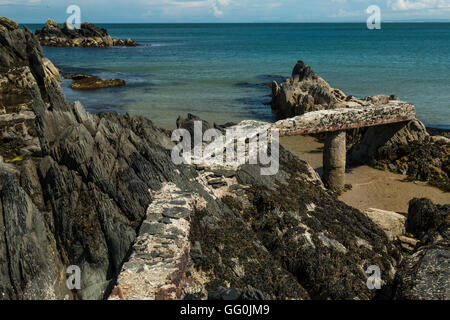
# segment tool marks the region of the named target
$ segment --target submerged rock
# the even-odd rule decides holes
[[[76,90],[95,90],[113,87],[118,87],[126,85],[125,81],[120,79],[102,79],[98,77],[90,75],[64,75],[65,78],[74,79],[73,83],[70,84],[69,88]]]
[[[406,231],[405,227],[406,217],[398,213],[394,212],[371,208],[364,212],[369,218],[383,230],[392,242],[400,236],[404,235]]]
[[[89,23],[82,23],[79,29],[70,29],[66,23],[63,23],[61,27],[54,21],[48,20],[46,24],[42,29],[35,32],[42,46],[65,47],[100,47],[123,46],[134,47],[139,45],[136,42],[128,38],[126,40],[114,39],[109,35],[106,29],[100,28],[93,24]]]

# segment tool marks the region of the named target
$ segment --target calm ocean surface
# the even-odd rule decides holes
[[[146,115],[158,125],[166,127],[174,127],[177,116],[192,113],[210,121],[221,123],[246,119],[274,121],[270,107],[263,103],[270,101],[270,89],[260,84],[277,80],[282,76],[289,76],[297,60],[301,59],[333,86],[355,96],[363,96],[379,94],[393,94],[416,105],[419,118],[428,125],[450,128],[450,23],[384,24],[381,30],[367,30],[364,24],[100,24],[114,37],[124,38],[129,37],[144,45],[136,48],[85,49],[77,48],[45,48],[46,55],[65,72],[87,73],[107,78],[120,78],[126,80],[128,86],[91,92],[76,92],[68,88],[71,80],[63,80],[64,89],[70,101],[79,100],[92,112],[115,111]],[[28,25],[34,31],[42,25]]]

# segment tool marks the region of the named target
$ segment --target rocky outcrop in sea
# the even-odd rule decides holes
[[[3,146],[9,138],[3,135],[16,125],[0,118],[2,146],[0,156],[0,299],[323,299],[363,299],[417,297],[406,292],[412,282],[438,286],[419,298],[450,298],[445,279],[448,268],[433,274],[417,272],[415,254],[405,259],[397,239],[405,233],[401,227],[395,229],[393,237],[388,236],[381,223],[367,214],[338,201],[334,193],[326,189],[311,166],[280,147],[280,171],[274,176],[261,176],[261,166],[250,164],[226,167],[206,165],[175,165],[171,158],[172,142],[168,131],[160,129],[145,117],[103,113],[89,114],[79,102],[68,103],[56,78],[47,72],[39,42],[30,32],[11,27],[9,22],[1,22],[0,37],[2,58],[1,77],[7,77],[18,65],[7,61],[18,61],[30,70],[30,87],[27,91],[30,107],[28,128],[33,131],[39,151],[23,154],[14,161]],[[438,234],[444,237],[448,226],[441,217],[422,224],[422,213],[413,213],[410,226],[422,226],[411,231],[421,244],[424,231],[443,250]],[[66,272],[69,265],[81,268],[81,289],[71,291],[66,285]],[[375,265],[381,272],[382,291],[369,289],[367,269]],[[266,124],[254,120],[228,126],[262,129]],[[179,128],[189,128],[193,115],[178,120]],[[432,256],[443,266],[449,261],[441,254]],[[415,204],[413,212],[427,212]],[[2,89],[12,93],[9,81]],[[436,207],[436,215],[444,209]],[[416,249],[430,250],[425,246]]]
[[[124,40],[113,38],[109,35],[106,29],[97,27],[96,25],[89,23],[82,23],[79,29],[70,29],[66,23],[64,23],[60,26],[55,21],[49,20],[41,30],[37,30],[35,33],[41,45],[45,46],[60,47],[103,47],[120,46],[135,47],[139,45],[133,40],[128,38]]]

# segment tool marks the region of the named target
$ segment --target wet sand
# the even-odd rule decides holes
[[[362,210],[369,208],[376,208],[386,210],[406,213],[408,210],[408,203],[413,198],[421,198],[425,197],[430,199],[435,203],[443,204],[450,203],[450,193],[442,191],[423,182],[404,182],[405,176],[375,169],[368,166],[360,166],[351,169],[346,175],[346,183],[352,185],[352,189],[344,193],[339,199],[352,206]],[[315,138],[307,136],[297,136],[293,137],[282,137],[280,141],[283,147],[307,162],[322,175],[322,160],[323,144],[317,141]]]

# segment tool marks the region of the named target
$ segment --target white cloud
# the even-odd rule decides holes
[[[231,1],[229,0],[208,0],[213,11],[213,14],[217,17],[223,16],[224,11],[223,13],[224,8],[225,8],[231,4]]]
[[[363,12],[360,10],[346,10],[341,8],[331,15],[331,17],[336,18],[346,18],[355,17],[359,17],[363,15]]]
[[[388,5],[395,11],[419,10],[428,9],[445,9],[450,8],[450,0],[393,0],[395,1],[389,0]]]
[[[0,5],[12,5],[10,4],[19,5],[36,4],[41,2],[41,0],[14,0],[12,1],[8,0],[0,0]]]
[[[234,1],[230,0],[193,0],[189,1],[175,0],[149,0],[144,1],[153,8],[156,7],[160,7],[165,15],[169,15],[176,14],[180,13],[180,10],[207,10],[216,17],[220,17],[224,15],[224,10],[234,4]]]
[[[283,3],[279,3],[279,2],[277,3],[269,3],[267,6],[268,9],[272,9],[280,7],[282,4]]]

